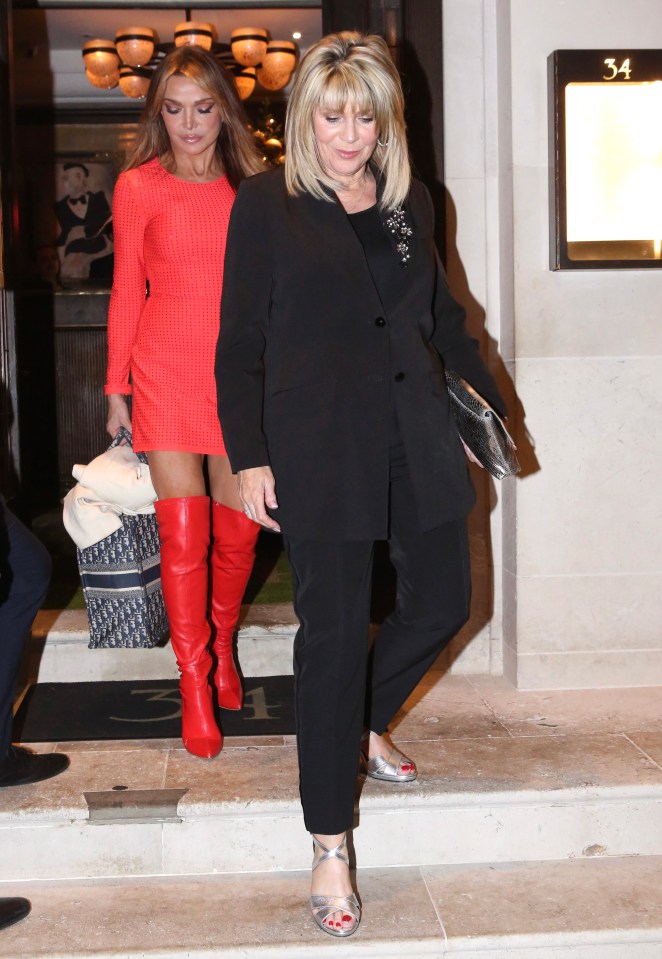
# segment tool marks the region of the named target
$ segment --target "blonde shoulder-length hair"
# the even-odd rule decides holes
[[[173,158],[170,140],[161,114],[167,83],[172,76],[183,76],[194,82],[215,101],[221,112],[223,119],[216,147],[217,157],[232,187],[236,190],[243,178],[264,171],[255,139],[248,129],[248,121],[231,76],[213,56],[199,47],[187,45],[178,48],[165,56],[154,72],[139,122],[135,143],[124,169],[132,169],[157,157],[168,167],[172,164]]]
[[[308,193],[320,199],[331,199],[329,192],[338,190],[340,185],[322,166],[313,128],[313,120],[316,109],[341,112],[348,106],[374,116],[380,136],[372,158],[381,175],[382,187],[380,208],[390,211],[401,205],[410,190],[411,174],[404,116],[404,98],[400,79],[384,40],[376,35],[353,32],[341,32],[324,37],[307,51],[298,68],[287,108],[285,128],[286,153],[285,160],[285,179],[289,195]]]

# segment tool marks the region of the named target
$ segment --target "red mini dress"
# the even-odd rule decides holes
[[[236,194],[224,176],[210,183],[186,182],[167,172],[156,158],[119,176],[114,192],[113,215],[115,267],[108,319],[108,363],[105,393],[133,393],[132,412],[133,447],[137,451],[164,450],[196,452],[215,455],[226,454],[218,417],[214,365],[219,326],[225,248],[230,212]]]

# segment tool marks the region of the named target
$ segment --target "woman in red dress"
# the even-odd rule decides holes
[[[222,735],[215,720],[209,677],[212,664],[208,618],[208,558],[211,539],[211,619],[215,630],[214,649],[218,662],[215,677],[221,707],[241,709],[242,692],[232,653],[232,638],[243,594],[252,567],[259,525],[245,517],[228,460],[218,420],[214,367],[228,220],[239,182],[263,169],[231,78],[214,57],[199,48],[185,46],[166,56],[152,79],[131,157],[116,185],[113,204],[115,267],[108,322],[107,430],[114,437],[122,425],[132,432],[134,450],[146,452],[157,497],[155,505],[161,542],[161,577],[173,648],[180,671],[183,743],[190,753],[210,759],[222,749]],[[212,508],[202,469],[206,457]],[[133,394],[131,419],[126,394]]]

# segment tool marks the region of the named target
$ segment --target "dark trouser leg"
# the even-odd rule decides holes
[[[397,591],[396,608],[383,624],[373,645],[366,714],[366,727],[379,734],[383,733],[395,714],[442,650],[468,619],[471,593],[468,540],[465,518],[448,523],[422,534],[417,532],[417,520],[411,483],[406,473],[393,480],[391,487],[391,526],[389,542],[391,560],[397,572]]]
[[[13,696],[22,652],[34,618],[42,603],[48,589],[51,571],[51,559],[44,546],[8,509],[4,500],[0,495],[0,761],[6,757],[11,740]]]
[[[373,542],[327,543],[286,539],[285,545],[293,576],[295,610],[300,622],[294,645],[295,699],[301,797],[306,828],[313,833],[331,835],[352,827],[354,796],[358,772],[361,731],[364,715]]]

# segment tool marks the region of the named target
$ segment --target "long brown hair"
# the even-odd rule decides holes
[[[140,119],[133,149],[125,167],[127,171],[157,157],[168,165],[173,159],[171,144],[161,113],[167,81],[173,76],[183,76],[194,82],[218,104],[223,119],[216,147],[217,157],[231,186],[236,190],[243,178],[264,170],[255,139],[248,129],[248,121],[232,79],[222,65],[208,52],[197,46],[185,45],[166,55],[154,72]]]

